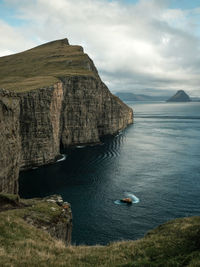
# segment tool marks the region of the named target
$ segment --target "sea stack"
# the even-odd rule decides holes
[[[166,101],[168,102],[190,102],[191,100],[189,96],[182,90],[178,90],[180,91],[177,91],[175,95],[174,95],[170,98]]]
[[[0,149],[0,192],[11,193],[17,193],[18,189],[18,176],[19,170],[27,169],[46,164],[55,162],[60,154],[60,147],[67,147],[81,144],[100,143],[100,136],[109,135],[113,135],[126,127],[133,122],[133,111],[117,97],[112,94],[101,80],[98,74],[97,70],[89,56],[85,54],[81,46],[73,45],[69,45],[68,39],[63,39],[44,44],[21,53],[3,57],[0,58],[0,140],[1,144]]]

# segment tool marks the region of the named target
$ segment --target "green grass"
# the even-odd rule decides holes
[[[97,74],[95,70],[91,70],[90,65],[92,64],[87,54],[85,54],[80,46],[75,46],[67,45],[66,40],[67,39],[63,39],[45,44],[18,54],[2,57],[0,59],[0,88],[7,89],[16,92],[20,92],[27,91],[52,85],[59,81],[60,77],[79,75],[85,75],[96,76]]]
[[[5,211],[0,213],[0,266],[85,266],[83,267],[92,266],[122,266],[126,267],[130,266],[139,267],[159,267],[187,266],[194,267],[200,266],[200,217],[183,218],[174,220],[160,226],[154,230],[150,231],[144,238],[136,241],[115,242],[105,246],[95,245],[97,246],[75,246],[65,247],[64,243],[51,237],[48,233],[27,223],[23,218],[28,215],[46,222],[52,220],[59,215],[59,209],[56,211],[50,208],[55,204],[36,200],[20,200],[27,207]]]

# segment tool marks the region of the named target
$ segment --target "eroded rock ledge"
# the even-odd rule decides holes
[[[36,228],[49,233],[52,237],[63,241],[67,245],[71,244],[72,224],[72,216],[71,207],[69,203],[64,201],[60,195],[54,195],[41,199],[30,199],[26,200],[24,199],[20,199],[18,195],[4,194],[0,194],[0,211],[1,215],[9,216],[12,221],[12,217],[18,224],[18,219],[21,220],[21,224],[24,225],[28,224],[32,227],[36,227]]]

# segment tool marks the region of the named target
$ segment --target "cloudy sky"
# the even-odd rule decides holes
[[[168,95],[180,89],[184,89],[192,96],[200,96],[200,0],[27,0],[0,0],[0,56],[19,52],[45,42],[68,37],[71,44],[78,44],[84,46],[84,50],[94,61],[103,80],[113,92],[120,91],[131,91],[137,93],[161,94]]]

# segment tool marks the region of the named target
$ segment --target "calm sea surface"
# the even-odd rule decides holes
[[[82,147],[64,151],[67,160],[52,165],[21,173],[20,178],[20,196],[26,198],[41,197],[53,194],[61,194],[64,200],[71,203],[73,215],[73,244],[105,244],[115,240],[139,239],[149,230],[173,218],[196,215],[200,215],[200,102],[192,103],[146,103],[128,102],[130,106],[134,108],[136,122],[114,138],[105,138],[102,145],[90,147]],[[117,200],[128,195],[132,195],[135,203],[130,206],[118,204]]]

